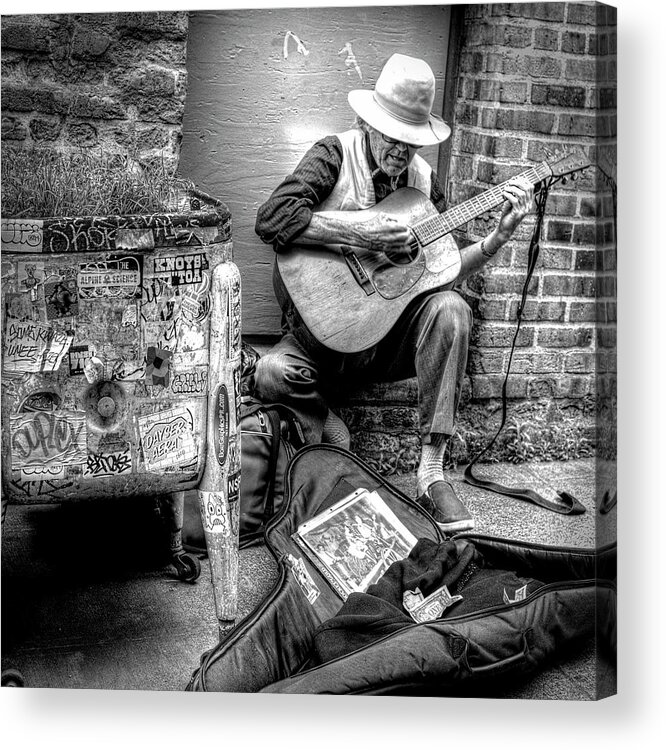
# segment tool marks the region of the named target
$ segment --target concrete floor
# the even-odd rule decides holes
[[[194,585],[176,581],[165,558],[163,529],[149,501],[110,500],[101,502],[9,507],[3,533],[2,552],[2,666],[20,669],[28,687],[51,687],[141,690],[183,690],[204,651],[214,646],[218,639],[209,570],[204,559],[202,575]],[[477,521],[478,532],[550,544],[589,547],[615,539],[615,511],[601,516],[594,507],[607,487],[600,486],[593,459],[561,463],[533,464],[517,466],[500,464],[483,468],[483,476],[515,486],[529,486],[547,495],[564,488],[579,498],[589,512],[577,517],[567,517],[456,482],[457,489]],[[615,669],[599,659],[592,641],[582,651],[541,672],[527,684],[512,688],[505,697],[586,700],[613,692]],[[239,617],[249,614],[271,588],[277,574],[271,554],[262,546],[242,551],[241,562]],[[390,480],[401,489],[413,495],[415,478],[410,474]]]

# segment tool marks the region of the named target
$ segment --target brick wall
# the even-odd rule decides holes
[[[452,205],[523,170],[526,166],[579,148],[595,163],[601,150],[611,163],[614,159],[616,52],[615,9],[597,4],[561,3],[499,4],[466,7],[450,171]],[[611,338],[615,316],[613,203],[611,194],[594,167],[574,180],[553,186],[546,208],[539,263],[531,283],[509,382],[509,395],[519,414],[528,415],[544,407],[558,406],[592,416],[590,401],[596,398],[598,368],[608,369],[605,335]],[[535,219],[526,220],[492,264],[466,282],[465,294],[476,315],[469,369],[467,404],[499,399],[515,324],[519,294],[525,277],[529,237]],[[498,217],[495,213],[490,222],[480,219],[467,225],[461,237],[463,243],[484,237]]]
[[[593,162],[615,163],[616,71],[616,9],[596,4],[550,3],[470,5],[464,7],[448,185],[450,205],[455,205],[539,162],[578,146]],[[612,415],[606,426],[613,429],[615,386],[615,253],[612,191],[595,167],[565,184],[557,184],[551,189],[542,234],[540,258],[531,285],[508,381],[509,427],[497,444],[493,457],[518,461],[533,458],[564,458],[587,454],[604,435],[597,435],[599,408]],[[526,272],[528,245],[535,218],[529,217],[491,263],[465,283],[462,292],[474,311],[474,331],[452,462],[463,462],[484,445],[499,423],[502,385],[516,324],[516,311]],[[343,413],[352,426],[354,449],[385,471],[411,469],[417,456],[413,413],[408,419],[396,420],[404,406],[398,390],[390,393],[362,392]],[[458,234],[461,246],[479,240],[495,226],[499,212],[466,224]],[[381,402],[384,406],[381,416],[372,415]],[[370,406],[360,409],[363,399],[370,399]]]
[[[162,12],[158,13],[107,13],[83,15],[58,14],[2,17],[2,145],[45,146],[63,150],[104,146],[108,151],[128,153],[144,160],[156,156],[176,164],[179,153],[187,80],[185,65],[188,17],[186,12]]]

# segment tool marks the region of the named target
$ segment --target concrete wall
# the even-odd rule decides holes
[[[187,81],[186,56],[188,17],[186,12],[162,12],[158,13],[125,13],[25,15],[2,16],[2,145],[51,147],[60,150],[103,147],[109,151],[127,153],[140,159],[160,158],[175,166],[179,155]]]

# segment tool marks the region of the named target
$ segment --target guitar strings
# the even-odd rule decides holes
[[[443,213],[427,217],[414,224],[411,228],[419,243],[423,246],[427,245],[440,238],[455,228],[475,218],[485,211],[493,208],[502,202],[502,191],[509,181],[505,181],[483,193]],[[548,176],[549,172],[545,165],[538,165],[527,170],[519,175],[525,177],[535,184]]]

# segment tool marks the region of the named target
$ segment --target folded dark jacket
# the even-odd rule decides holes
[[[504,603],[504,591],[512,599],[517,589],[527,584],[527,595],[542,584],[538,580],[521,578],[512,572],[484,567],[484,560],[472,543],[463,540],[438,542],[427,539],[419,539],[407,558],[391,565],[381,579],[364,593],[352,593],[335,616],[322,623],[315,631],[312,658],[313,663],[322,663],[351,652],[415,623],[403,606],[403,593],[419,589],[425,598],[445,584],[452,595],[460,594],[464,597],[446,609],[441,617],[455,617]]]

